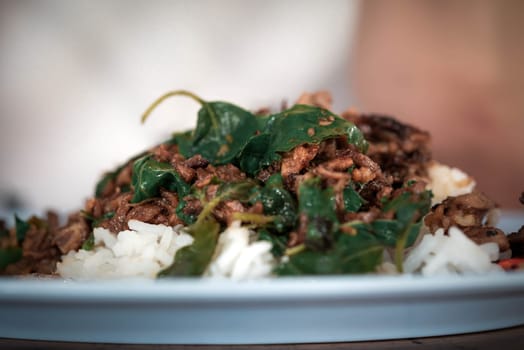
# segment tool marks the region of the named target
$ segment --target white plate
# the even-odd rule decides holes
[[[0,337],[42,340],[117,343],[198,344],[240,344],[329,342],[394,339],[455,334],[496,329],[524,324],[524,272],[483,276],[441,277],[426,278],[410,276],[390,277],[351,277],[289,278],[237,283],[229,281],[206,280],[120,281],[88,283],[43,280],[22,280],[0,279]]]

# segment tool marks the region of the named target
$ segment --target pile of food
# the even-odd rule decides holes
[[[331,96],[326,92],[303,94],[293,107],[276,112],[267,109],[251,112],[228,102],[208,102],[189,92],[181,90],[162,95],[144,114],[144,121],[162,100],[175,96],[190,97],[201,105],[195,130],[172,134],[170,139],[122,164],[115,170],[105,174],[96,186],[94,197],[87,200],[83,209],[70,215],[65,224],[60,224],[57,214],[49,212],[46,218],[32,217],[26,220],[17,217],[13,228],[0,224],[0,272],[9,275],[44,274],[76,279],[177,276],[209,276],[240,280],[272,276],[381,273],[417,273],[428,275],[443,273],[483,273],[505,270],[500,267],[518,266],[523,256],[524,227],[508,236],[495,227],[496,204],[475,188],[475,181],[461,171],[432,160],[428,133],[386,116],[358,114],[350,109],[338,116],[331,111]]]

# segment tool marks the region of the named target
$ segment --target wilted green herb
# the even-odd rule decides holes
[[[190,185],[184,182],[180,176],[170,164],[156,161],[149,154],[135,161],[133,166],[132,183],[134,190],[134,195],[130,202],[136,203],[159,195],[160,188],[164,188],[170,191],[175,192],[181,197],[187,195],[190,190]]]
[[[255,175],[262,169],[281,159],[280,153],[289,151],[302,144],[317,144],[327,139],[336,137],[345,136],[348,142],[356,145],[364,153],[368,146],[359,129],[352,123],[322,108],[305,105],[296,105],[286,111],[267,117],[265,127],[259,134],[251,138],[238,157],[240,168],[250,175]]]
[[[0,248],[0,270],[4,269],[6,267],[10,264],[15,262],[21,259],[22,257],[22,249],[18,247],[11,247],[9,248]]]

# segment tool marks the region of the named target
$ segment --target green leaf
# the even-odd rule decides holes
[[[134,191],[134,195],[130,202],[137,203],[149,198],[155,197],[159,195],[160,188],[164,188],[172,192],[176,192],[180,198],[188,194],[190,190],[190,185],[183,181],[177,172],[170,164],[156,161],[149,154],[139,159],[133,164],[132,184]]]
[[[288,261],[280,264],[274,272],[278,275],[316,275],[339,274],[358,274],[374,272],[376,268],[382,261],[383,247],[373,235],[364,231],[359,232],[355,235],[340,234],[333,248],[328,251],[320,252],[318,251],[306,250],[290,256]]]
[[[284,233],[288,232],[295,227],[297,220],[297,207],[295,199],[293,197],[284,187],[281,175],[277,173],[271,176],[266,182],[263,187],[258,190],[251,200],[251,204],[260,201],[263,206],[265,214],[274,217],[274,219],[271,224],[276,231],[280,233]]]
[[[364,201],[356,190],[350,185],[349,185],[343,189],[343,200],[346,211],[351,212],[358,212],[358,211],[364,202]]]
[[[320,178],[314,178],[302,182],[299,188],[298,196],[299,200],[298,215],[304,215],[307,219],[307,224],[305,244],[309,248],[315,250],[324,250],[328,248],[332,245],[335,238],[335,233],[338,229],[338,221],[336,213],[336,206],[334,193],[332,188],[322,189],[320,185]]]
[[[182,248],[176,253],[174,263],[169,267],[159,273],[159,277],[180,276],[201,276],[212,259],[216,246],[218,236],[220,229],[220,225],[213,218],[206,218],[189,227],[189,233],[193,236],[194,240],[192,244]]]
[[[258,124],[255,116],[251,113],[235,105],[225,102],[206,102],[198,113],[198,123],[193,135],[192,154],[200,154],[209,161],[214,164],[223,164],[230,163],[240,152],[244,147],[250,138],[257,132]]]
[[[280,153],[289,151],[302,144],[317,144],[327,139],[342,136],[346,136],[349,143],[355,144],[360,151],[365,152],[368,146],[359,129],[352,123],[324,109],[318,107],[305,105],[296,105],[286,111],[267,117],[264,130],[258,135],[250,139],[239,156],[239,163],[242,170],[251,175],[255,175],[263,168],[280,159]]]
[[[84,241],[81,247],[81,249],[88,251],[91,251],[94,247],[95,244],[94,239],[94,234],[91,232],[87,239]]]
[[[280,257],[284,255],[287,247],[287,237],[284,235],[276,235],[265,229],[259,229],[258,232],[258,240],[269,241],[272,245],[271,253],[276,257]]]
[[[252,113],[240,107],[230,103],[219,101],[209,102],[204,100],[192,93],[184,90],[177,90],[166,94],[162,96],[153,103],[143,115],[142,121],[145,121],[155,107],[169,97],[180,96],[190,97],[202,106],[198,112],[198,119],[196,129],[191,133],[188,132],[180,134],[176,134],[174,137],[179,147],[181,154],[187,157],[199,154],[215,165],[230,163],[240,152],[246,144],[249,139],[256,133],[259,128],[260,120]]]
[[[30,227],[30,222],[28,221],[21,220],[16,214],[15,216],[15,227],[16,237],[19,244],[25,239],[26,234],[28,231]]]
[[[114,170],[103,175],[103,176],[95,186],[95,197],[99,198],[103,195],[104,190],[108,184],[116,179],[120,173],[129,163],[133,162],[137,159],[144,156],[147,153],[143,152],[133,157],[129,160],[123,164],[119,166]],[[125,187],[122,192],[125,192]]]
[[[0,271],[4,269],[10,264],[16,262],[22,258],[22,249],[18,247],[11,247],[9,248],[0,248]]]

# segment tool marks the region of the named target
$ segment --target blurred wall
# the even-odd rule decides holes
[[[331,89],[339,109],[350,105],[348,81],[348,53],[355,21],[356,3],[342,0],[326,1],[68,1],[38,1],[1,1],[0,9],[0,194],[5,206],[15,206],[17,200],[36,211],[51,207],[64,211],[80,208],[92,193],[98,177],[136,153],[165,139],[170,132],[193,127],[198,106],[193,102],[182,99],[167,102],[159,108],[144,127],[139,124],[140,115],[156,97],[172,89],[189,89],[207,99],[225,99],[253,109],[268,105],[278,106],[283,99],[294,100],[304,90]]]
[[[362,110],[392,114],[431,132],[434,158],[465,170],[477,179],[478,187],[505,208],[522,208],[518,199],[524,187],[524,1],[454,0],[369,0],[362,3],[352,61],[351,78],[356,104]]]

